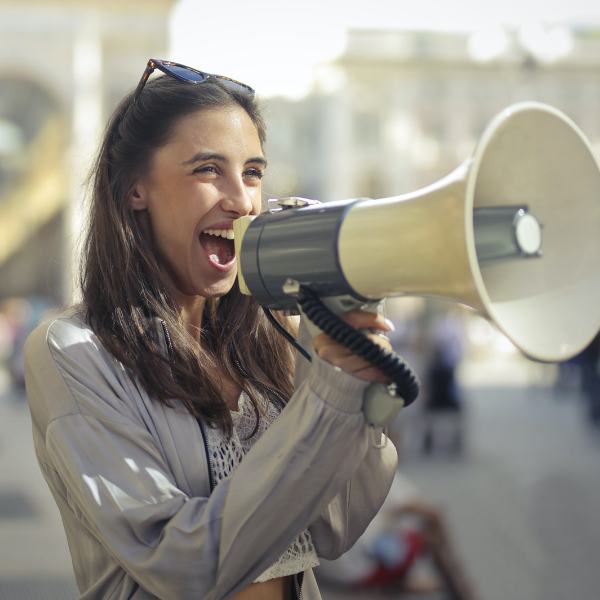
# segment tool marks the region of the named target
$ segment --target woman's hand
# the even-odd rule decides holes
[[[392,381],[378,369],[362,358],[352,352],[344,346],[338,343],[324,332],[314,338],[314,346],[318,356],[324,360],[341,369],[347,373],[361,379],[372,382],[379,381],[388,383]],[[341,318],[356,329],[378,329],[386,332],[393,329],[392,323],[378,313],[354,310],[343,314]],[[392,347],[387,337],[379,334],[368,334],[367,337],[382,348],[392,351]]]

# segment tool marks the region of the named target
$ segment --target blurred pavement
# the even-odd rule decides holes
[[[440,457],[418,458],[415,452],[409,452],[400,470],[420,488],[425,499],[444,507],[461,556],[482,600],[594,600],[600,597],[600,571],[597,558],[600,550],[600,433],[585,422],[583,407],[577,395],[545,388],[514,389],[496,388],[487,390],[477,389],[467,391],[467,441],[463,458],[456,459]]]
[[[69,600],[78,597],[65,535],[58,510],[39,470],[33,449],[30,416],[26,401],[19,397],[8,396],[0,399],[0,600]]]
[[[467,443],[461,459],[437,454],[424,459],[413,449],[406,452],[401,471],[417,484],[426,500],[444,507],[460,554],[482,600],[594,600],[600,596],[600,570],[596,564],[600,545],[600,437],[584,423],[582,407],[574,395],[540,388],[513,390],[500,388],[468,391],[467,416]],[[7,397],[0,401],[0,599],[5,600],[70,600],[77,597],[67,546],[58,512],[38,469],[31,443],[30,420],[26,404]],[[323,600],[339,600],[352,597],[346,593],[323,589]],[[411,416],[407,409],[406,427],[410,427]]]

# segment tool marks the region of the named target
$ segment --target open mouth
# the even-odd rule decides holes
[[[235,255],[234,238],[234,233],[232,229],[225,230],[215,230],[209,229],[203,231],[199,237],[200,244],[211,262],[216,265],[222,266],[226,265],[232,261]]]

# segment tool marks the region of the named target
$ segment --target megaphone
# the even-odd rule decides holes
[[[297,302],[289,292],[289,281],[306,286],[322,297],[347,297],[363,301],[406,295],[442,298],[470,306],[494,323],[527,357],[542,361],[564,361],[585,349],[600,328],[600,168],[587,138],[567,116],[547,105],[527,101],[505,109],[487,126],[472,157],[444,179],[416,192],[383,199],[359,199],[321,203],[292,199],[284,200],[278,210],[234,221],[240,288],[270,309],[290,309]]]

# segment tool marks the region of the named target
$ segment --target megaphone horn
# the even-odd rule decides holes
[[[443,298],[471,306],[496,324],[518,348],[531,358],[543,361],[563,361],[585,349],[600,327],[600,168],[588,140],[570,119],[551,106],[529,102],[505,108],[487,127],[472,157],[447,177],[417,192],[389,198],[348,200],[319,204],[288,200],[280,210],[234,221],[240,287],[269,309],[292,308],[296,301],[282,289],[289,278],[309,287],[321,296],[349,296],[363,301],[405,295]]]

